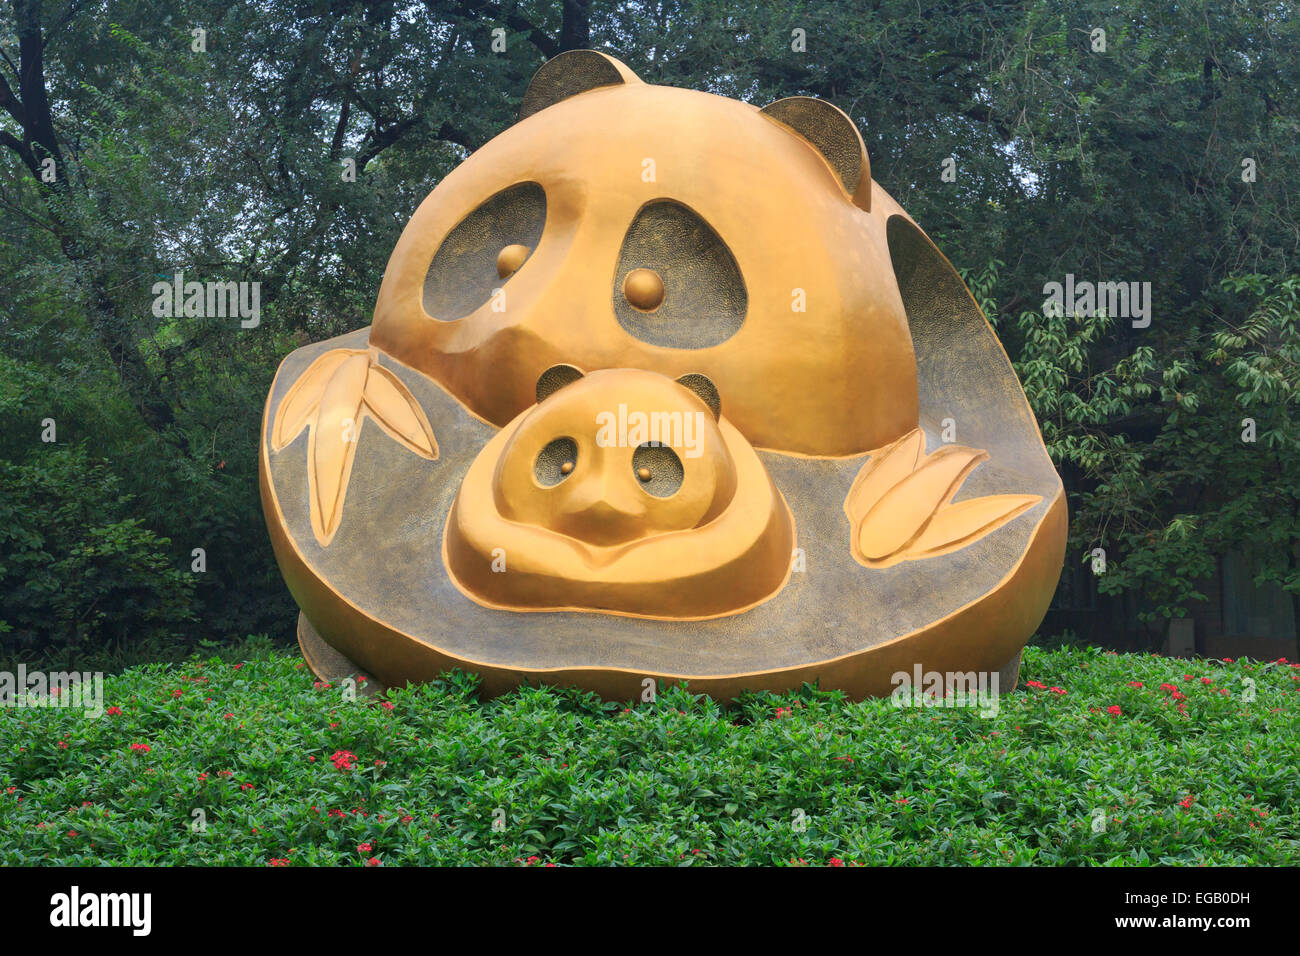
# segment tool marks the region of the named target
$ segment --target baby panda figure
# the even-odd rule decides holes
[[[522,611],[573,610],[684,620],[714,617],[742,611],[775,595],[788,578],[795,541],[794,518],[752,446],[721,414],[720,398],[711,380],[697,372],[675,379],[638,369],[606,369],[585,374],[571,365],[554,365],[537,382],[537,404],[518,415],[485,446],[467,472],[448,518],[442,553],[451,578],[466,595],[484,606]]]

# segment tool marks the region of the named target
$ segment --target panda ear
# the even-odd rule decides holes
[[[520,121],[549,106],[568,98],[598,87],[642,82],[631,70],[615,58],[594,50],[571,50],[559,54],[545,63],[532,78],[524,95],[519,114]]]
[[[812,97],[795,96],[776,101],[761,109],[761,113],[792,130],[808,142],[830,165],[854,203],[864,210],[870,211],[871,185],[870,163],[860,132],[848,116],[832,104]]]
[[[538,404],[560,389],[584,377],[584,372],[575,366],[567,364],[556,364],[544,371],[539,377],[536,384],[536,397]]]
[[[721,405],[719,393],[713,381],[703,373],[689,373],[676,379],[676,382],[695,394],[708,406],[716,420],[720,417]]]

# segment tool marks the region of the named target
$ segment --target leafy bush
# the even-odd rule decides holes
[[[991,296],[1001,263],[995,261],[979,273],[965,273],[971,288],[1002,335],[1019,338],[1017,370],[1039,422],[1048,452],[1063,474],[1070,497],[1070,560],[1090,562],[1093,548],[1105,548],[1106,566],[1097,586],[1102,594],[1139,593],[1144,603],[1139,615],[1146,620],[1186,615],[1192,603],[1207,600],[1200,589],[1215,571],[1217,557],[1232,551],[1242,552],[1255,570],[1255,584],[1278,583],[1296,601],[1300,593],[1300,424],[1294,413],[1300,394],[1300,274],[1278,279],[1256,274],[1226,278],[1179,329],[1178,340],[1162,350],[1143,344],[1116,358],[1101,346],[1118,324],[1112,317],[1051,315],[1025,310],[1013,322],[998,316]]]
[[[522,689],[490,702],[477,700],[475,678],[456,672],[433,684],[350,700],[344,688],[313,681],[301,660],[263,652],[245,664],[217,658],[135,668],[105,681],[105,716],[58,708],[0,710],[0,864],[400,865],[409,864],[738,865],[851,864],[1293,864],[1300,856],[1300,668],[1283,664],[1169,660],[1153,656],[1029,648],[1020,689],[1004,696],[994,717],[968,709],[893,706],[887,699],[848,704],[839,693],[751,694],[729,711],[680,687],[661,690],[653,704],[613,705],[572,689]]]
[[[144,527],[140,519],[127,516],[131,498],[120,491],[120,480],[100,461],[90,460],[80,448],[53,446],[27,464],[0,460],[0,632],[0,658],[59,660],[73,658],[88,647],[103,652],[151,647],[157,649],[180,644],[192,621],[193,576],[176,568],[167,550],[170,542]]]

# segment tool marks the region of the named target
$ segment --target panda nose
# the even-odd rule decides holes
[[[637,490],[620,488],[618,482],[604,479],[590,478],[582,487],[574,489],[573,495],[565,505],[560,522],[561,532],[597,545],[616,545],[644,536],[646,510],[644,502],[628,492]]]

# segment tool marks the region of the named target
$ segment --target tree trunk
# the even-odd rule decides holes
[[[561,51],[580,49],[590,48],[590,18],[589,14],[590,0],[563,0],[562,22],[559,46]]]

